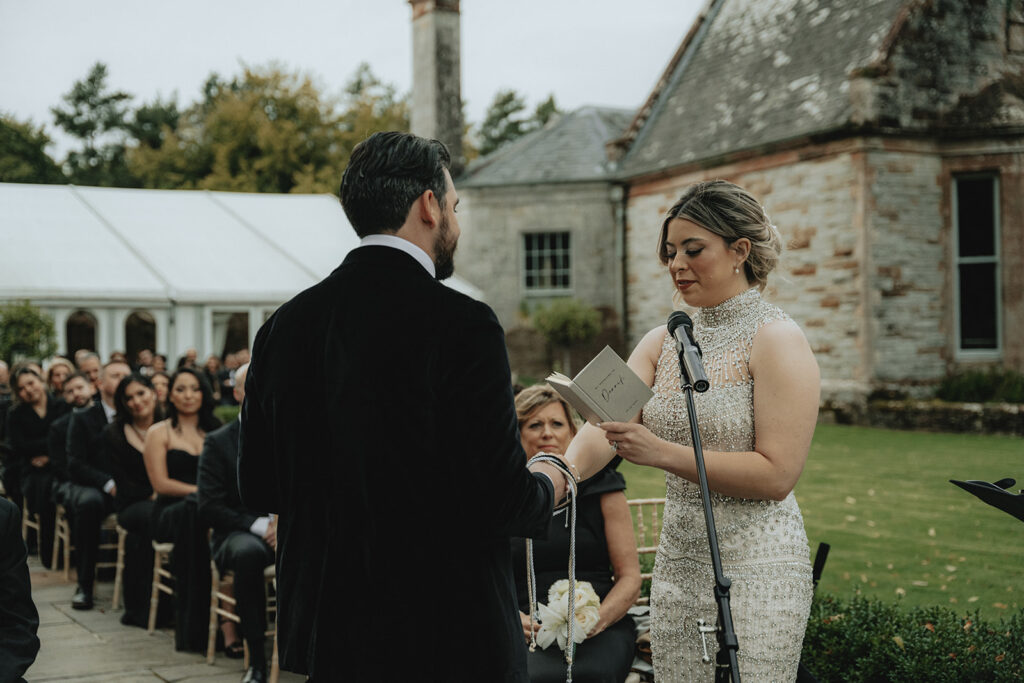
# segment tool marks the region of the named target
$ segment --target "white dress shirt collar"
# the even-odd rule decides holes
[[[417,260],[431,276],[432,278],[436,278],[435,264],[428,254],[418,246],[407,240],[390,234],[371,234],[362,238],[359,246],[385,246],[398,249],[407,253]]]
[[[116,409],[110,406],[100,397],[100,403],[103,408],[107,422],[108,424],[113,422],[116,413]]]

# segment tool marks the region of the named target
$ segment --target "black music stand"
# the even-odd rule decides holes
[[[948,480],[952,483],[969,492],[988,504],[1010,514],[1019,520],[1024,522],[1024,493],[1011,493],[1008,489],[1016,483],[1013,478],[1005,478],[993,483],[977,480],[960,481],[956,480]]]

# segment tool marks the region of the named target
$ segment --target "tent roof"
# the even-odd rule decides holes
[[[0,183],[0,239],[8,256],[0,273],[0,300],[45,299],[173,301],[181,303],[275,303],[284,301],[328,275],[359,242],[336,198],[329,195],[279,195],[177,190],[150,190]],[[479,298],[479,290],[454,276],[447,284],[460,291]]]

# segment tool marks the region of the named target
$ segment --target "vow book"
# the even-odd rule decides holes
[[[572,379],[554,371],[545,380],[590,423],[596,425],[602,422],[626,422],[633,418],[653,395],[653,391],[628,366],[610,347],[606,347]]]

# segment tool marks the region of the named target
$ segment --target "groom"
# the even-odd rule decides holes
[[[356,147],[341,182],[341,202],[362,242],[328,278],[283,305],[257,334],[246,386],[238,480],[245,506],[279,513],[278,542],[279,637],[283,669],[308,673],[313,681],[527,681],[524,641],[516,606],[508,536],[542,536],[566,482],[558,470],[542,463],[527,471],[519,439],[503,331],[490,308],[439,283],[453,273],[453,257],[460,231],[455,213],[458,198],[449,173],[450,156],[442,143],[402,133],[376,133]]]

